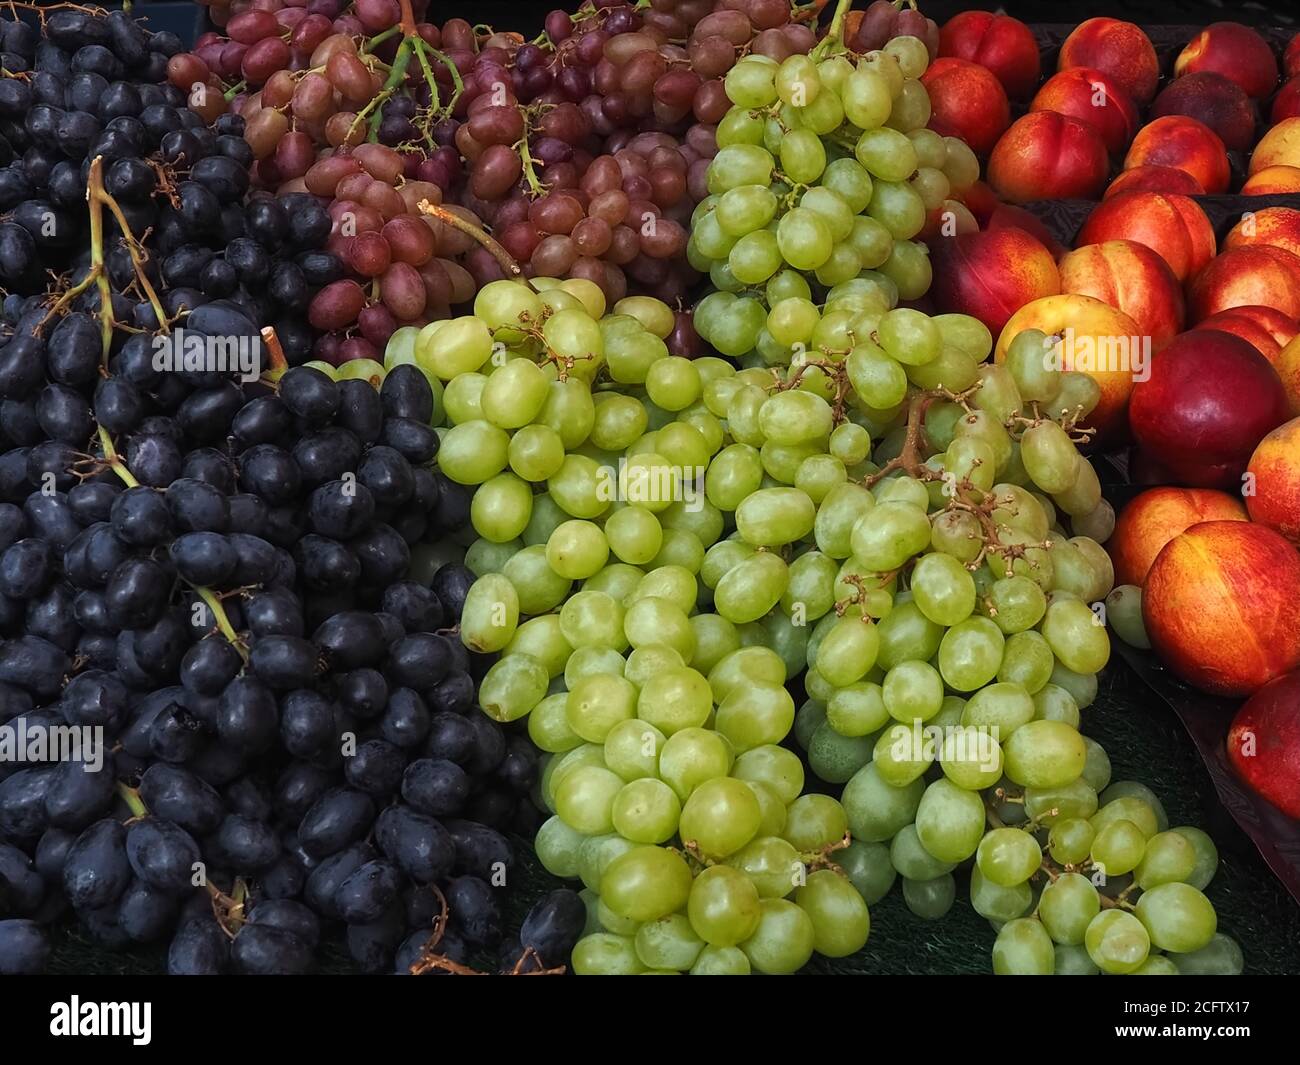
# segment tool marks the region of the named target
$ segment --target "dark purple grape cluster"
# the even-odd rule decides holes
[[[333,381],[311,367],[290,368],[275,389],[183,373],[179,406],[150,413],[121,434],[120,459],[80,456],[68,431],[0,455],[0,625],[0,726],[28,736],[62,726],[96,730],[104,743],[92,758],[0,763],[0,894],[14,919],[0,922],[0,955],[15,952],[0,968],[35,968],[44,950],[38,928],[69,907],[92,936],[110,948],[168,940],[171,972],[303,972],[311,967],[322,926],[341,926],[356,964],[370,973],[409,969],[447,907],[437,953],[458,965],[501,939],[500,900],[515,859],[504,831],[532,832],[538,816],[527,797],[538,771],[530,744],[476,711],[475,678],[481,670],[451,631],[473,577],[462,565],[445,563],[423,582],[409,577],[412,544],[449,535],[468,522],[468,493],[427,467],[437,450],[432,392],[420,369],[399,365],[377,392],[367,380]],[[93,364],[99,337],[90,319],[74,311],[57,324],[47,345],[18,339],[41,374],[51,376],[69,348]],[[570,905],[568,915],[543,957],[563,961],[583,922]],[[78,407],[79,432],[91,424],[84,394],[51,380],[62,398],[40,415]],[[191,315],[234,314],[214,302]]]

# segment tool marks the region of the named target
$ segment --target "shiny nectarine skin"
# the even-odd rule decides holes
[[[1014,203],[1056,198],[1096,198],[1104,188],[1108,174],[1109,162],[1105,143],[1092,127],[1076,119],[1049,111],[1037,111],[1026,114],[1012,124],[998,141],[989,158],[987,176],[990,186],[1005,200]]]
[[[1152,42],[1136,24],[1111,18],[1100,17],[1088,19],[1075,28],[1062,45],[1057,68],[1063,70],[1075,67],[1087,67],[1101,70],[1113,77],[1136,103],[1144,105],[1150,102],[1155,94],[1159,76],[1159,65]]]
[[[1214,257],[1216,245],[1213,229],[1203,209],[1190,197],[1133,190],[1110,197],[1094,208],[1077,235],[1076,246],[1118,239],[1130,239],[1150,247],[1161,255],[1179,280],[1185,282]]]
[[[1075,118],[1091,126],[1099,133],[1111,154],[1118,156],[1126,150],[1140,125],[1138,110],[1125,91],[1108,75],[1100,71],[1083,67],[1076,67],[1056,73],[1043,84],[1029,105],[1031,111],[1052,111]]]
[[[1160,658],[1182,679],[1212,694],[1233,697],[1247,696],[1300,665],[1300,552],[1276,531],[1255,523],[1212,521],[1193,526],[1169,542],[1155,559],[1143,588],[1143,617],[1147,633]]]
[[[1066,255],[1058,264],[1062,291],[1091,296],[1123,311],[1135,321],[1141,334],[1151,337],[1153,350],[1159,351],[1182,330],[1184,315],[1184,301],[1182,288],[1164,260],[1153,250],[1134,241],[1118,240],[1084,246]]]
[[[1293,672],[1274,680],[1256,692],[1237,712],[1229,729],[1227,740],[1228,759],[1248,787],[1269,801],[1289,817],[1300,819],[1300,672]]]
[[[1278,82],[1278,66],[1269,43],[1255,30],[1236,22],[1217,22],[1206,27],[1187,44],[1175,60],[1174,73],[1176,79],[1196,73],[1211,72],[1230,78],[1252,98],[1263,99],[1272,93]]]
[[[1151,118],[1180,115],[1192,118],[1202,123],[1214,132],[1229,150],[1247,151],[1253,146],[1256,117],[1254,103],[1241,87],[1223,75],[1212,72],[1200,72],[1179,77],[1162,90],[1153,103],[1151,110]]]
[[[1041,63],[1037,42],[1027,24],[1006,15],[972,10],[958,13],[941,27],[939,55],[943,57],[951,56],[979,64],[994,73],[1011,99],[1023,100],[1033,92],[1041,74]]]
[[[930,295],[939,311],[964,313],[979,318],[996,337],[1014,313],[1033,300],[1060,292],[1060,281],[1057,266],[1050,252],[1036,239],[1021,229],[1002,228],[951,237],[936,236],[930,243],[935,270]]]
[[[987,155],[1010,124],[1010,108],[1006,92],[996,77],[982,66],[957,58],[941,58],[934,61],[922,75],[921,80],[929,95],[932,110],[929,127],[943,135],[961,138],[979,156]]]
[[[1273,308],[1293,319],[1300,319],[1300,257],[1277,247],[1261,244],[1226,249],[1194,277],[1188,288],[1190,321],[1199,322],[1215,313],[1243,305],[1260,305]]]
[[[1300,418],[1295,418],[1274,429],[1260,441],[1247,467],[1248,480],[1244,491],[1247,509],[1253,521],[1273,527],[1294,543],[1300,545]]]
[[[1248,515],[1240,497],[1219,490],[1162,486],[1146,490],[1134,498],[1120,511],[1113,533],[1106,546],[1114,564],[1116,584],[1142,585],[1153,562],[1165,544],[1188,528],[1201,522],[1222,520],[1247,521]]]
[[[1151,121],[1137,133],[1124,161],[1125,168],[1142,165],[1163,165],[1185,170],[1195,178],[1209,195],[1227,192],[1231,175],[1230,165],[1223,141],[1208,127],[1198,120],[1181,115],[1168,115]]]
[[[1255,305],[1246,305],[1229,309],[1210,316],[1197,324],[1195,329],[1216,329],[1234,334],[1248,341],[1267,359],[1276,366],[1280,352],[1300,331],[1300,327],[1294,319],[1272,308]]]

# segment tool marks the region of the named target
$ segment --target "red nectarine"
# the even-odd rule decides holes
[[[1032,300],[1060,292],[1060,281],[1056,264],[1047,248],[1025,231],[1013,227],[951,237],[938,237],[930,240],[935,276],[929,293],[940,311],[965,313],[977,318],[996,336],[1015,312]]]
[[[1236,488],[1252,452],[1262,437],[1287,419],[1288,413],[1280,377],[1266,358],[1241,337],[1214,330],[1194,330],[1179,336],[1152,360],[1149,377],[1134,386],[1129,407],[1129,422],[1139,447],[1174,474],[1179,483],[1195,487]]]
[[[1186,281],[1215,256],[1214,231],[1203,209],[1193,200],[1186,196],[1134,191],[1121,193],[1107,199],[1092,211],[1076,238],[1076,246],[1116,239],[1131,239],[1152,248],[1162,256],[1180,281]]]
[[[1037,43],[1030,28],[1019,20],[1006,15],[972,10],[958,13],[941,27],[939,55],[956,57],[983,66],[997,77],[1009,97],[1021,100],[1031,95],[1041,73],[1041,64]]]
[[[941,58],[934,61],[920,77],[929,95],[932,110],[929,127],[942,135],[958,137],[980,156],[987,155],[1010,124],[1010,109],[1006,93],[998,79],[988,70],[974,63],[958,58]]]
[[[1300,210],[1286,207],[1266,207],[1245,214],[1226,236],[1222,244],[1223,250],[1252,245],[1268,245],[1280,248],[1293,254],[1300,255]]]
[[[1245,305],[1261,305],[1273,308],[1300,321],[1300,257],[1277,247],[1262,244],[1234,248],[1223,251],[1194,277],[1189,287],[1189,309],[1191,321],[1198,322],[1219,311]]]
[[[1243,195],[1266,195],[1295,193],[1300,192],[1300,167],[1284,165],[1274,165],[1262,168],[1248,177],[1240,189]]]
[[[1052,111],[1080,120],[1095,129],[1102,138],[1109,152],[1119,156],[1131,142],[1140,122],[1136,106],[1114,79],[1101,71],[1082,67],[1076,67],[1056,73],[1044,83],[1029,105],[1030,111]]]
[[[1098,17],[1085,20],[1071,32],[1062,46],[1057,69],[1064,70],[1074,67],[1085,67],[1100,70],[1112,76],[1137,104],[1148,104],[1155,94],[1159,73],[1158,59],[1151,41],[1136,24],[1111,18]]]
[[[1193,526],[1169,542],[1155,559],[1143,587],[1143,616],[1147,634],[1160,657],[1184,680],[1212,694],[1233,697],[1248,695],[1300,665],[1300,551],[1274,530],[1250,522],[1214,521]]]
[[[1142,165],[1123,171],[1112,180],[1102,198],[1107,199],[1124,191],[1146,191],[1187,196],[1205,195],[1205,191],[1195,177],[1185,171],[1167,166]]]
[[[1242,489],[1251,520],[1275,528],[1294,543],[1300,544],[1300,418],[1295,418],[1279,426],[1261,440],[1247,466],[1247,481]]]
[[[1248,342],[1276,367],[1277,355],[1300,331],[1297,321],[1270,307],[1254,305],[1244,305],[1216,313],[1198,323],[1194,329],[1215,329],[1235,334]]]
[[[1227,740],[1227,758],[1249,788],[1273,804],[1287,816],[1300,819],[1300,672],[1292,672],[1275,679],[1254,693],[1237,712],[1229,729]]]
[[[1153,562],[1165,544],[1188,528],[1202,522],[1219,520],[1248,521],[1247,512],[1240,498],[1226,492],[1210,489],[1164,486],[1147,489],[1135,497],[1120,511],[1113,533],[1106,545],[1114,566],[1116,584],[1142,585]]]
[[[1221,74],[1207,71],[1185,75],[1172,82],[1159,93],[1150,109],[1152,118],[1179,115],[1198,120],[1215,133],[1229,150],[1247,151],[1253,146],[1256,117],[1255,108],[1250,98],[1240,86]]]
[[[1209,128],[1195,119],[1180,115],[1169,115],[1150,122],[1137,133],[1124,160],[1124,167],[1143,165],[1163,165],[1185,170],[1194,176],[1208,194],[1219,194],[1227,191],[1232,174],[1223,141]]]
[[[1189,42],[1175,60],[1174,71],[1176,78],[1200,72],[1214,72],[1234,80],[1251,98],[1262,99],[1272,93],[1278,81],[1278,67],[1270,45],[1254,30],[1236,22],[1217,22],[1208,26]]]
[[[1084,246],[1063,256],[1059,264],[1061,291],[1091,296],[1123,311],[1133,319],[1142,335],[1149,336],[1154,350],[1159,351],[1182,330],[1184,303],[1181,287],[1167,264],[1154,250],[1131,240],[1116,240]]]
[[[992,151],[987,168],[987,179],[994,190],[1005,199],[1014,203],[1057,198],[1095,198],[1105,186],[1109,165],[1106,147],[1099,134],[1090,126],[1076,119],[1048,111],[1037,111],[1021,116],[1001,137]]]

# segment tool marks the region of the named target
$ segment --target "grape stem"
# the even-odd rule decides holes
[[[142,799],[138,790],[119,780],[115,786],[116,793],[125,802],[135,819],[141,819],[147,817],[149,812]]]
[[[423,213],[434,217],[471,237],[488,251],[501,267],[508,277],[522,280],[536,291],[535,287],[524,277],[522,268],[506,249],[483,229],[444,207],[432,204],[428,199],[419,201],[418,209]]]
[[[838,0],[826,36],[813,49],[809,57],[815,62],[825,57],[833,51],[844,50],[846,46],[843,39],[845,18],[852,5],[852,0]]]

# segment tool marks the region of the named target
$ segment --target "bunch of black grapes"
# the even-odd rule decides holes
[[[333,381],[310,366],[290,369],[275,390],[185,373],[188,398],[173,410],[150,413],[125,433],[117,469],[54,440],[0,455],[0,725],[28,735],[60,725],[102,728],[104,764],[97,773],[72,758],[50,764],[0,764],[0,881],[0,971],[38,970],[49,947],[41,927],[70,909],[95,938],[111,948],[168,940],[172,972],[303,972],[311,966],[322,923],[344,926],[348,950],[366,972],[407,971],[447,909],[437,952],[459,965],[502,939],[501,900],[515,872],[507,831],[531,832],[539,817],[528,796],[538,776],[536,755],[523,735],[511,735],[476,709],[475,678],[482,670],[452,631],[473,576],[457,563],[441,566],[428,584],[406,579],[412,543],[451,535],[468,521],[468,494],[429,466],[437,447],[430,385],[418,367],[398,366],[377,390],[366,380]],[[586,915],[572,891],[546,898],[506,957],[532,946],[531,964],[562,965]],[[60,322],[59,345],[94,353],[97,336],[75,312]],[[53,363],[54,336],[41,362]],[[234,920],[226,911],[246,893]]]
[[[56,10],[46,17],[44,34],[23,21],[0,20],[0,42],[5,70],[17,75],[0,78],[0,232],[0,286],[17,297],[67,289],[87,277],[92,265],[87,189],[97,159],[104,191],[120,206],[122,221],[106,209],[100,253],[111,285],[114,319],[130,328],[158,329],[158,311],[145,297],[126,239],[138,241],[147,278],[161,292],[162,313],[183,325],[182,313],[217,299],[235,304],[249,324],[274,326],[289,364],[306,361],[313,339],[304,311],[318,288],[343,275],[338,259],[322,250],[332,225],[326,212],[308,195],[244,204],[252,158],[239,115],[221,115],[210,129],[186,103],[185,94],[165,82],[166,60],[183,47],[173,33],[150,34],[121,11],[98,16],[80,10]],[[98,286],[90,285],[72,305],[95,314],[101,301]]]

